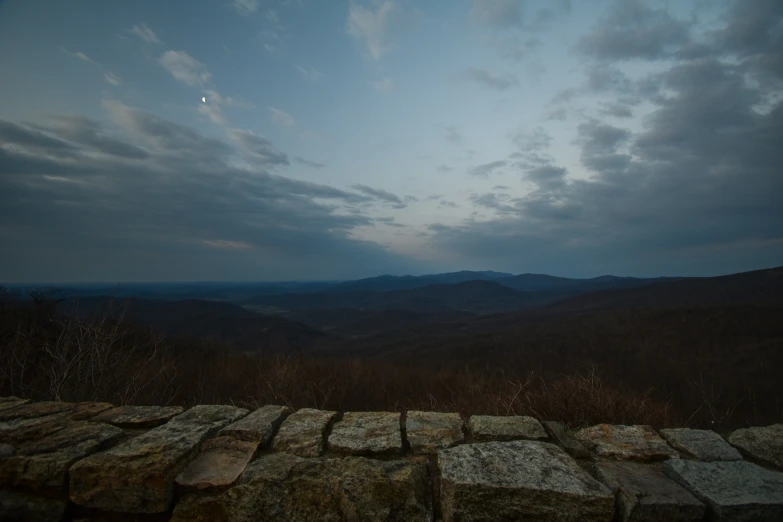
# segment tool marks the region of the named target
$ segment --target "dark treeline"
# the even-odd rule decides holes
[[[463,414],[528,414],[577,426],[598,423],[646,423],[656,427],[684,425],[722,429],[779,422],[783,415],[783,395],[775,378],[781,365],[783,329],[770,317],[783,311],[764,308],[730,309],[657,310],[612,312],[541,318],[530,316],[491,318],[464,331],[451,325],[386,336],[373,336],[342,343],[339,352],[334,345],[286,356],[240,351],[217,340],[170,336],[125,320],[120,302],[111,309],[80,315],[77,305],[61,303],[42,295],[24,301],[4,292],[0,305],[0,395],[14,395],[41,400],[98,400],[121,404],[167,404],[230,403],[250,407],[272,403],[339,410],[423,410],[457,411]]]

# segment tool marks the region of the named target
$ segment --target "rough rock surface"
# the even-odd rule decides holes
[[[297,411],[283,421],[272,443],[274,450],[288,453],[304,457],[318,457],[324,452],[324,433],[329,424],[338,412],[305,408]]]
[[[347,412],[339,422],[335,423],[328,440],[329,449],[338,452],[359,455],[399,453],[402,449],[402,439],[399,413],[381,412]]]
[[[229,406],[195,406],[164,424],[104,452],[92,455],[78,462],[70,470],[70,495],[73,502],[80,505],[104,510],[132,513],[156,513],[168,510],[172,502],[174,481],[197,451],[201,442],[210,435],[226,425],[247,414],[247,410]]]
[[[0,422],[4,422],[15,419],[29,419],[72,410],[76,403],[53,401],[42,401],[35,403],[28,403],[12,410],[3,408],[5,409],[0,410]]]
[[[19,444],[15,449],[14,455],[0,460],[0,486],[22,486],[35,489],[47,488],[58,489],[66,487],[67,472],[73,463],[80,459],[115,443],[123,436],[123,431],[116,427],[95,422],[75,421],[50,435],[38,440],[34,440]]]
[[[0,442],[14,444],[39,439],[62,429],[71,421],[86,420],[112,407],[112,404],[92,402],[73,403],[46,401],[46,402],[26,404],[7,410],[0,411]]]
[[[547,434],[541,424],[534,418],[527,416],[493,416],[475,415],[470,417],[468,425],[473,441],[504,441],[525,439],[532,440],[547,440]]]
[[[713,431],[683,428],[663,429],[659,432],[671,447],[679,451],[686,457],[703,461],[721,461],[742,460],[742,455],[718,434]]]
[[[28,399],[24,399],[13,396],[9,397],[0,397],[0,411],[15,407],[21,405],[29,403],[31,401]]]
[[[173,417],[182,413],[184,409],[179,406],[162,407],[158,406],[122,406],[113,408],[98,415],[92,420],[108,423],[122,428],[133,429],[147,429],[156,427],[167,422]]]
[[[12,445],[3,443],[0,443],[0,458],[4,458],[9,457],[15,454],[16,450],[15,449]]]
[[[221,430],[220,435],[225,436],[229,436],[250,442],[258,442],[262,447],[268,445],[272,438],[276,429],[287,415],[290,413],[290,409],[284,406],[268,405],[255,410],[245,417]]]
[[[41,497],[18,491],[0,490],[0,520],[7,522],[59,522],[63,517],[67,504],[67,499],[61,499]]]
[[[458,413],[448,413],[413,411],[408,411],[406,421],[406,431],[411,450],[415,453],[435,453],[439,450],[450,447],[464,440],[463,421]]]
[[[571,434],[563,423],[554,421],[542,421],[541,423],[554,442],[558,444],[574,458],[588,458],[590,455],[584,445]]]
[[[233,484],[253,457],[258,447],[259,442],[249,442],[229,437],[222,436],[207,440],[202,444],[200,453],[185,469],[176,479],[176,483],[182,486],[198,489],[226,486]]]
[[[706,510],[704,504],[675,482],[660,471],[644,464],[633,462],[598,462],[595,468],[600,480],[616,493],[616,506],[621,522],[655,522],[659,521],[676,522],[697,522],[702,520]]]
[[[629,426],[619,425],[600,424],[577,431],[575,435],[588,449],[591,453],[600,458],[604,458],[620,460],[630,460],[646,462],[680,458],[678,452],[669,446],[649,425],[635,425]]]
[[[776,424],[771,426],[763,427],[745,428],[734,431],[729,437],[729,442],[750,458],[767,465],[773,466],[783,470],[783,424]]]
[[[770,522],[783,520],[783,473],[768,470],[747,461],[703,462],[680,460],[670,460],[663,463],[664,473],[685,487],[706,504],[710,513],[710,520],[727,521],[739,521]]]
[[[341,459],[307,459],[284,453],[275,453],[261,457],[248,465],[238,484],[221,493],[212,495],[196,494],[186,496],[175,508],[171,522],[209,522],[271,520],[393,521],[431,521],[433,517],[429,484],[425,465],[403,461],[382,461],[358,457],[348,457]]]
[[[438,464],[441,474],[441,504],[444,522],[461,520],[482,521],[509,520],[570,521],[611,521],[614,515],[614,497],[608,488],[591,477],[557,445],[536,441],[510,441],[462,445],[438,452]]]

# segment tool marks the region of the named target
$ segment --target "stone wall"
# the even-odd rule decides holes
[[[488,521],[511,520],[605,521],[783,520],[783,424],[737,430],[726,439],[711,431],[687,429],[654,430],[648,426],[596,425],[572,433],[559,423],[524,417],[471,416],[466,422],[457,414],[426,412],[334,412],[269,405],[251,412],[234,406],[203,405],[190,408],[129,406],[117,407],[104,403],[33,402],[12,397],[0,400],[0,521],[120,520],[222,521],[331,520],[372,521]]]

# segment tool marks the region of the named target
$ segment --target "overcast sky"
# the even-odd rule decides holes
[[[586,277],[601,275],[716,275],[783,264],[783,3],[779,0],[538,0],[332,0],[136,0],[132,2],[0,0],[0,281],[115,281],[348,279],[389,273],[401,275],[469,269]]]

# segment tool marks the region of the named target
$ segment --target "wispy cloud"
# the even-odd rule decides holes
[[[233,0],[232,5],[240,14],[247,15],[253,13],[257,11],[259,6],[259,0]]]
[[[499,160],[488,163],[479,165],[474,167],[470,169],[469,173],[474,176],[479,177],[486,178],[496,170],[503,167],[507,165],[507,162],[503,160]]]
[[[495,75],[483,69],[471,67],[461,75],[461,78],[498,91],[505,91],[518,86],[519,82],[517,76],[513,74]]]
[[[297,63],[294,67],[302,76],[306,80],[312,82],[316,82],[323,78],[324,74],[320,71],[316,69],[302,66]]]
[[[161,44],[162,42],[158,37],[153,30],[144,23],[136,25],[132,25],[128,31],[142,41],[146,43],[153,44]]]
[[[285,127],[292,127],[296,125],[296,121],[291,115],[284,111],[280,109],[272,107],[267,107],[271,113],[271,120]]]
[[[243,250],[254,249],[253,245],[246,243],[237,241],[223,240],[203,240],[203,244],[211,247],[220,249],[239,250]]]
[[[203,87],[206,82],[212,77],[204,64],[195,59],[185,52],[181,51],[168,50],[161,55],[159,62],[175,79],[190,86],[197,87]]]
[[[296,162],[312,168],[320,169],[326,167],[325,164],[313,161],[297,156],[293,158]]]
[[[385,78],[375,81],[370,82],[377,92],[390,92],[394,90],[394,83],[392,79],[386,76]]]
[[[65,54],[71,57],[88,63],[96,67],[102,74],[105,81],[115,86],[119,86],[121,83],[120,79],[114,74],[106,69],[97,62],[82,52],[71,52],[64,48],[61,48]]]
[[[349,9],[347,21],[347,33],[360,41],[370,56],[377,61],[392,48],[399,37],[417,18],[416,13],[406,11],[395,0],[386,0],[376,4],[377,8],[366,7],[357,3],[352,5]]]

